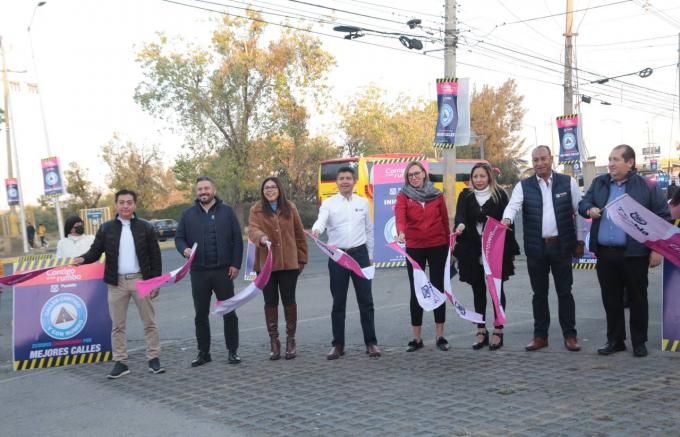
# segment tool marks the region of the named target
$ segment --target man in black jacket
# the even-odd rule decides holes
[[[104,282],[108,284],[108,297],[109,309],[112,321],[112,340],[114,367],[107,378],[114,379],[129,374],[126,338],[126,321],[130,297],[138,308],[144,327],[149,371],[156,374],[165,372],[159,361],[160,349],[159,335],[154,318],[154,310],[151,300],[158,295],[158,289],[144,299],[139,298],[134,281],[160,276],[162,268],[160,250],[153,226],[148,222],[137,218],[134,214],[137,196],[134,191],[123,189],[115,194],[117,215],[116,219],[108,221],[101,226],[89,251],[82,256],[74,259],[75,265],[92,263],[100,259],[102,254],[106,254],[105,265]]]
[[[197,243],[196,255],[192,264],[190,273],[195,312],[195,323],[198,351],[196,359],[192,361],[191,366],[195,367],[211,362],[210,349],[211,337],[209,319],[210,305],[213,291],[218,300],[222,301],[234,296],[234,286],[233,281],[238,275],[242,261],[243,247],[242,235],[239,223],[233,209],[216,196],[216,185],[207,175],[196,179],[196,192],[197,198],[195,205],[183,211],[177,230],[175,241],[177,250],[185,257],[189,257],[193,244]],[[228,352],[228,360],[230,364],[238,364],[241,360],[237,352],[239,343],[238,330],[238,319],[234,311],[223,316],[225,341]]]
[[[597,351],[601,355],[607,355],[626,350],[625,341],[626,337],[624,303],[624,290],[627,290],[630,310],[630,332],[634,356],[643,357],[648,353],[646,347],[648,324],[648,301],[647,296],[648,268],[658,266],[661,262],[661,256],[627,235],[611,221],[604,211],[606,205],[626,193],[643,206],[665,219],[670,219],[668,206],[658,185],[650,182],[636,173],[635,162],[635,151],[630,146],[623,144],[614,148],[609,156],[608,174],[599,176],[595,179],[579,205],[579,214],[592,219],[589,250],[597,255],[597,274],[607,321],[607,343]]]

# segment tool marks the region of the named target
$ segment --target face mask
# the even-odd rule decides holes
[[[84,233],[84,227],[81,225],[74,227],[75,233],[79,235],[83,235]]]

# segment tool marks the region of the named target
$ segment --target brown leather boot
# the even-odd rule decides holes
[[[278,307],[265,307],[265,316],[267,328],[270,338],[270,343],[271,349],[270,356],[270,360],[276,360],[280,359],[281,345],[280,345],[278,329]]]
[[[290,305],[284,305],[284,314],[286,321],[286,331],[287,337],[286,344],[285,359],[294,359],[297,353],[295,337],[297,320],[297,304],[292,304]]]

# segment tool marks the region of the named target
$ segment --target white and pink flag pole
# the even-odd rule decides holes
[[[426,274],[418,263],[410,257],[402,247],[401,248],[397,242],[393,242],[386,245],[404,256],[411,263],[413,270],[413,276],[415,292],[419,304],[425,311],[431,311],[446,303],[446,297],[443,293],[431,284]]]
[[[680,229],[665,220],[643,206],[626,193],[605,206],[607,215],[616,225],[633,238],[664,257],[680,268]]]
[[[191,253],[184,265],[170,272],[163,274],[163,275],[145,280],[136,281],[135,283],[140,299],[143,299],[152,293],[153,290],[161,287],[175,284],[184,278],[187,274],[195,257],[197,244],[195,242],[191,249]]]
[[[451,255],[455,247],[457,236],[455,233],[450,235],[449,249],[445,266],[444,277],[444,292],[447,298],[454,308],[457,314],[462,318],[473,323],[485,323],[482,315],[473,311],[468,311],[455,296],[452,291],[451,276],[450,272],[451,268]]]
[[[505,313],[500,303],[499,295],[502,285],[502,266],[506,232],[507,227],[492,217],[488,217],[482,233],[482,259],[487,286],[493,302],[496,316],[494,326],[504,325],[506,321]]]
[[[373,279],[375,272],[375,267],[371,265],[362,269],[357,261],[339,248],[325,243],[316,238],[310,231],[304,231],[315,243],[320,250],[338,264],[354,273],[358,276],[369,280]]]
[[[271,248],[271,243],[267,242],[268,253],[263,267],[261,271],[254,280],[244,289],[232,297],[224,301],[217,301],[215,308],[211,314],[215,316],[221,316],[229,313],[244,305],[256,297],[264,288],[268,282],[271,276],[273,262]]]

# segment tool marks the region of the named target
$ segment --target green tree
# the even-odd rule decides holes
[[[93,208],[97,208],[102,195],[102,191],[94,187],[88,176],[88,171],[75,162],[70,162],[64,173],[67,190],[70,197],[66,202],[67,208],[73,213],[77,213],[80,209]]]
[[[311,37],[308,33],[285,30],[276,39],[264,38],[265,24],[257,12],[248,11],[249,20],[225,16],[212,35],[212,42],[208,49],[186,45],[180,50],[174,50],[173,45],[164,35],[160,35],[159,40],[145,45],[136,58],[145,77],[135,91],[135,100],[145,110],[155,116],[169,121],[182,128],[187,138],[186,152],[178,159],[174,168],[176,176],[185,187],[198,173],[208,172],[217,179],[219,194],[239,209],[242,201],[255,197],[259,186],[252,177],[253,162],[262,158],[254,144],[285,128],[292,127],[291,120],[302,121],[308,116],[303,102],[320,103],[327,95],[326,74],[335,61],[332,56],[323,50],[319,39]],[[305,124],[295,123],[296,128]]]
[[[520,136],[523,117],[526,111],[522,106],[523,96],[517,94],[516,81],[510,79],[497,88],[485,85],[479,90],[474,90],[471,97],[471,128],[478,137],[483,137],[485,158],[494,165],[502,170],[498,181],[503,184],[514,184],[519,178],[520,169],[526,165],[526,161],[521,157],[525,154],[524,141]],[[460,148],[457,156],[464,158],[478,158],[480,154],[480,146],[479,141],[467,147]]]
[[[390,102],[386,101],[384,97],[386,91],[372,84],[361,91],[346,104],[341,106],[340,113],[341,119],[340,126],[345,135],[344,151],[347,155],[354,156],[366,155],[378,153],[419,153],[431,156],[434,154],[433,143],[437,113],[436,104],[428,103],[423,100],[414,100],[401,96]]]
[[[174,187],[174,180],[168,180],[168,173],[163,166],[159,149],[155,146],[145,148],[141,148],[129,141],[123,140],[115,133],[113,138],[102,147],[102,158],[109,168],[108,184],[112,191],[117,191],[124,188],[133,190],[138,193],[137,206],[141,211],[164,208],[168,203],[168,196]]]

